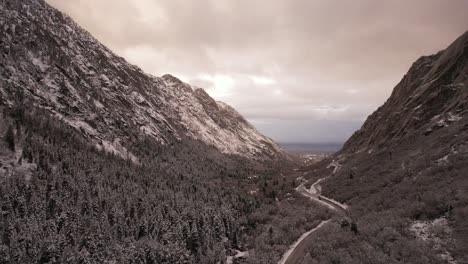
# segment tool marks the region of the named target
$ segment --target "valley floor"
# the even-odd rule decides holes
[[[297,263],[305,257],[310,247],[313,246],[313,238],[316,232],[329,223],[333,219],[329,219],[323,221],[318,225],[311,230],[303,234],[290,248],[283,256],[281,260],[277,264],[293,264]],[[347,206],[331,199],[321,195],[320,190],[321,189],[319,183],[330,176],[328,176],[319,179],[314,182],[308,190],[305,186],[309,181],[305,181],[298,186],[295,190],[302,195],[321,205],[326,207],[332,210],[339,216],[343,216],[347,214]],[[335,168],[339,168],[339,165],[332,164]],[[308,172],[304,172],[305,175]],[[336,171],[335,169],[333,173]]]

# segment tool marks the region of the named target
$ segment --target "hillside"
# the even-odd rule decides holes
[[[468,216],[468,101],[468,31],[446,49],[434,55],[421,57],[413,64],[384,105],[367,118],[364,124],[345,144],[342,150],[314,169],[322,172],[332,160],[341,165],[334,175],[323,182],[323,194],[350,206],[350,218],[356,222],[360,231],[357,236],[342,231],[338,224],[320,237],[320,243],[309,251],[311,257],[330,264],[330,259],[341,260],[333,263],[468,263],[468,226],[466,220]],[[330,250],[340,243],[342,249],[339,255]]]
[[[35,105],[46,110],[52,115],[85,134],[88,139],[102,149],[136,161],[139,158],[127,150],[142,136],[150,136],[162,144],[170,144],[183,139],[199,140],[215,147],[225,154],[234,154],[257,159],[267,159],[283,157],[284,153],[276,143],[261,134],[234,109],[221,102],[216,102],[202,89],[191,86],[170,75],[157,77],[144,73],[137,67],[130,64],[104,46],[65,15],[51,7],[42,0],[31,0],[25,1],[5,0],[0,2],[0,27],[2,31],[0,38],[0,95],[11,105],[18,90]]]

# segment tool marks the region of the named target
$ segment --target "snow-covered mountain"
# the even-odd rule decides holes
[[[121,58],[100,43],[68,17],[41,0],[1,0],[0,5],[0,94],[4,101],[12,103],[18,91],[22,91],[29,102],[39,107],[46,109],[53,115],[79,130],[100,148],[129,158],[136,159],[127,149],[129,145],[143,135],[150,136],[165,145],[186,138],[199,140],[215,147],[224,153],[262,159],[283,156],[283,152],[275,142],[261,134],[236,111],[224,103],[215,101],[202,89],[191,86],[170,75],[156,77],[145,73],[140,69]]]

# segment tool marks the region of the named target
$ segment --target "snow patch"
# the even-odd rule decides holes
[[[232,256],[227,256],[226,263],[228,264],[232,264],[234,260],[234,259],[241,258],[248,258],[249,256],[249,252],[247,251],[242,252],[238,250],[236,250],[236,255]]]
[[[32,63],[39,68],[42,72],[46,72],[46,71],[49,67],[50,66],[46,64],[38,57],[34,56],[30,53],[29,53],[31,60]]]
[[[93,102],[96,107],[102,109],[104,108],[104,106],[100,101],[96,100],[93,101]]]
[[[82,120],[74,120],[66,119],[66,118],[63,120],[71,126],[81,131],[85,131],[87,134],[92,135],[94,136],[98,134],[97,131],[86,122]]]
[[[139,93],[135,91],[134,90],[131,94],[132,97],[134,101],[138,103],[138,104],[142,104],[146,102],[146,99]]]
[[[258,193],[259,189],[257,188],[254,189],[249,191],[249,194],[254,195]]]
[[[453,240],[452,235],[452,230],[449,225],[448,221],[445,217],[441,217],[430,221],[414,221],[409,227],[410,232],[414,234],[418,238],[424,241],[433,245],[433,249],[437,251],[438,255],[449,263],[452,264],[457,264],[456,260],[452,257],[448,249],[449,245],[447,244]]]
[[[140,164],[138,158],[121,145],[118,139],[117,139],[112,143],[108,141],[102,139],[101,144],[97,144],[96,147],[98,150],[113,154],[127,160],[129,160],[136,164]]]
[[[112,84],[110,80],[105,74],[101,74],[100,77],[100,79],[101,83],[105,85],[106,86],[110,86]]]
[[[449,156],[451,154],[446,155],[443,157],[437,160],[436,163],[439,165],[448,164],[449,162]]]
[[[434,116],[431,120],[434,122],[435,122],[435,126],[440,127],[448,127],[450,123],[457,122],[463,119],[464,118],[460,115],[449,112],[447,113]]]
[[[452,122],[456,122],[461,120],[462,118],[462,116],[449,112],[447,115],[447,121]]]

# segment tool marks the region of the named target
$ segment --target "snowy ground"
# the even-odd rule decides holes
[[[451,241],[452,230],[449,225],[448,221],[445,217],[441,217],[430,221],[415,221],[410,225],[409,229],[414,235],[422,240],[427,243],[430,243],[434,249],[442,259],[446,260],[449,264],[455,264],[457,263],[451,255],[449,251],[447,250]]]
[[[232,256],[228,256],[226,260],[226,264],[232,264],[234,260],[234,259],[241,258],[245,258],[249,257],[249,252],[247,251],[242,252],[238,250],[236,250],[236,255]]]

